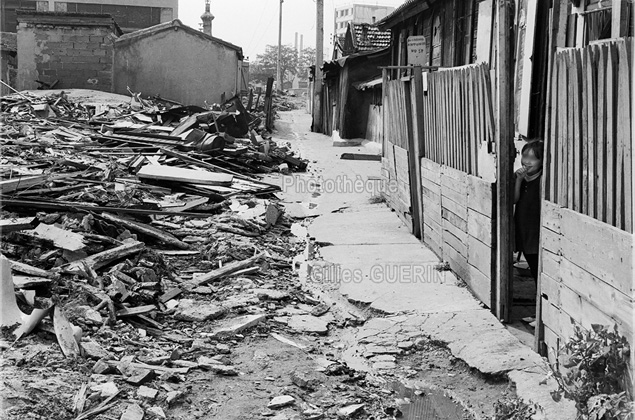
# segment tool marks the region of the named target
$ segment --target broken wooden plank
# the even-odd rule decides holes
[[[172,368],[164,366],[153,365],[149,365],[144,363],[136,362],[130,362],[129,366],[135,369],[145,369],[152,370],[156,372],[167,372],[173,374],[187,374],[190,369],[188,368]],[[114,360],[109,360],[105,362],[110,366],[116,368],[120,363],[120,361]]]
[[[147,179],[197,184],[220,186],[231,186],[233,179],[233,175],[217,173],[160,165],[145,165],[137,174],[138,178]]]
[[[75,338],[72,326],[63,314],[62,310],[58,305],[54,309],[54,316],[53,318],[55,334],[61,349],[65,357],[73,357],[80,356],[80,350],[78,342]]]
[[[123,212],[128,214],[151,215],[164,215],[167,211],[161,210],[140,209],[120,207],[110,207],[75,204],[62,203],[51,201],[25,200],[18,200],[1,197],[3,207],[19,207],[31,209],[44,209],[70,211],[85,210],[96,212]],[[213,213],[182,212],[178,214],[181,216],[205,218],[217,215]],[[281,189],[277,186],[277,190]]]
[[[20,218],[16,218],[4,219],[0,220],[0,234],[3,234],[15,231],[28,230],[34,229],[38,224],[39,222],[37,217],[24,217]]]
[[[182,293],[181,289],[177,287],[173,287],[160,296],[159,299],[160,302],[164,303],[174,298]]]
[[[376,161],[381,161],[381,155],[370,154],[356,153],[343,153],[340,158],[340,159],[345,160],[355,160]]]
[[[24,234],[37,238],[50,241],[58,248],[65,249],[69,251],[78,251],[86,247],[83,235],[60,228],[56,226],[40,223],[33,231],[27,232]]]
[[[20,262],[9,260],[10,265],[12,270],[15,271],[33,276],[40,277],[51,277],[52,273],[42,269],[37,268],[27,264]]]
[[[17,190],[29,188],[44,183],[49,177],[49,175],[39,175],[35,176],[18,177],[6,180],[0,181],[0,192],[4,194],[5,193],[12,192]]]
[[[259,261],[265,256],[264,253],[260,253],[251,257],[241,261],[234,261],[218,269],[212,271],[202,276],[195,280],[190,281],[184,284],[194,287],[201,286],[243,269],[249,267]]]
[[[117,317],[127,317],[132,316],[143,315],[151,312],[157,310],[157,307],[154,305],[144,305],[140,306],[131,308],[125,308],[121,309],[116,312]]]
[[[93,269],[98,269],[114,261],[140,251],[145,248],[145,244],[143,242],[133,241],[124,244],[118,247],[114,248],[98,253],[77,261],[72,262],[60,267],[59,270],[66,273],[81,273],[84,269],[83,264],[86,264]]]
[[[43,277],[29,276],[12,276],[13,278],[14,288],[19,289],[30,289],[42,286],[51,284],[52,280],[48,278]]]
[[[182,249],[188,249],[189,245],[181,241],[172,235],[154,227],[138,222],[122,218],[109,213],[102,213],[100,216],[107,220],[118,224],[122,226],[151,237],[155,238],[164,243]]]

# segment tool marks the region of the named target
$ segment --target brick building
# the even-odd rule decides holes
[[[69,1],[47,0],[1,0],[0,5],[0,32],[17,32],[17,9],[26,10],[30,12],[59,12],[107,14],[112,15],[124,33],[130,32],[173,20],[178,18],[178,0],[79,0]]]
[[[69,88],[81,88],[112,91],[113,55],[113,45],[116,38],[123,33],[110,15],[99,14],[42,12],[34,12],[18,11],[17,16],[18,23],[17,32],[18,70],[16,84],[18,90],[38,88],[41,83],[60,89]]]

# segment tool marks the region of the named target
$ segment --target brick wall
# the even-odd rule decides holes
[[[54,13],[38,13],[18,17],[18,89],[36,89],[39,85],[36,80],[51,84],[57,81],[55,89],[79,88],[112,91],[112,83],[114,42],[117,37],[112,17],[103,18],[103,25],[91,17]]]

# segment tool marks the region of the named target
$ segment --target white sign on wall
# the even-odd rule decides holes
[[[407,50],[408,48],[407,61],[408,65],[419,65],[424,66],[428,64],[428,58],[426,42],[425,36],[421,35],[415,36],[409,36],[407,39]]]

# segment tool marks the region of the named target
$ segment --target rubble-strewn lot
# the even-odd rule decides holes
[[[411,400],[392,381],[352,370],[339,360],[338,334],[353,321],[319,299],[299,281],[293,259],[305,249],[304,239],[291,234],[293,222],[278,203],[277,186],[260,181],[258,173],[305,171],[308,162],[295,156],[289,144],[273,140],[263,128],[262,109],[246,110],[238,99],[206,109],[143,100],[135,94],[124,103],[92,101],[76,102],[65,92],[42,94],[21,93],[2,98],[1,152],[2,312],[2,418],[11,419],[111,419],[274,418],[278,419],[363,418],[388,419],[400,416],[400,407]],[[439,347],[432,353],[423,340],[404,356],[425,350],[427,367],[402,369],[411,379],[448,357],[447,351]],[[446,418],[475,418],[476,414],[457,405],[447,409]],[[494,385],[481,398],[499,393],[504,384]],[[471,375],[466,369],[457,369],[459,377]]]

